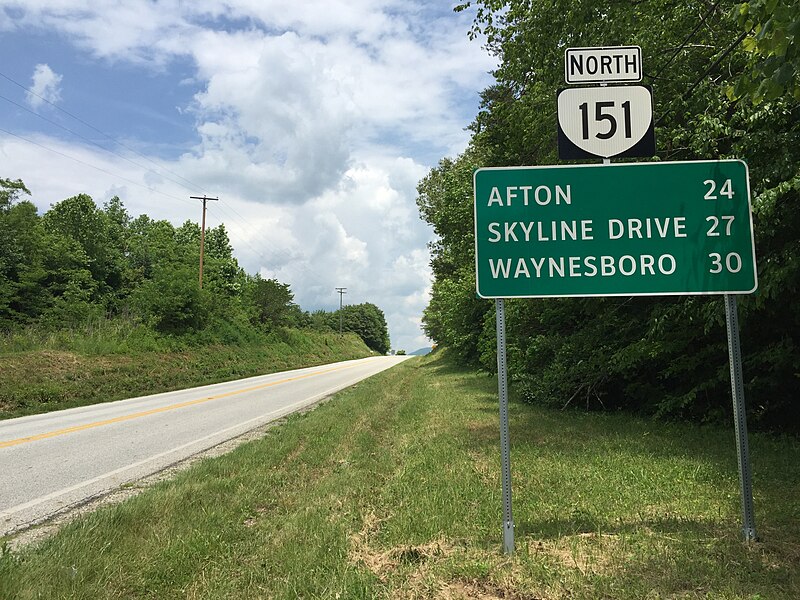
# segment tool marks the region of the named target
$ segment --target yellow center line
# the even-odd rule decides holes
[[[143,417],[200,404],[219,399],[262,389],[286,383],[353,367],[356,365],[346,365],[287,378],[234,391],[188,401],[99,421],[52,431],[21,438],[0,442],[0,448],[5,448],[59,436]]]

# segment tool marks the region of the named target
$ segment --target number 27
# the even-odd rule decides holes
[[[721,217],[713,216],[714,215],[706,217],[706,221],[712,223],[706,235],[710,237],[719,237],[720,233],[717,229],[719,225]],[[721,219],[727,222],[725,229],[725,235],[730,237],[732,225],[735,219],[735,216],[723,215]]]

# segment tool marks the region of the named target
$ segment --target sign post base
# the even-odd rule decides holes
[[[508,392],[507,377],[504,299],[496,299],[496,306],[497,350],[498,382],[500,421],[502,488],[503,520],[503,550],[505,555],[511,555],[514,551],[514,530],[512,508],[511,485],[510,452],[508,406]]]
[[[757,541],[754,514],[751,469],[749,457],[748,437],[744,395],[742,362],[740,342],[737,304],[735,296],[730,294],[724,294],[730,366],[732,394],[739,474],[742,509],[742,529],[744,541]]]

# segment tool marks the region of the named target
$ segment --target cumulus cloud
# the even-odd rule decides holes
[[[2,28],[56,32],[87,56],[106,64],[122,63],[143,73],[169,73],[172,62],[192,65],[191,78],[183,70],[174,85],[194,87],[192,104],[179,107],[182,114],[192,116],[199,142],[165,167],[222,199],[209,208],[210,227],[224,222],[244,268],[289,283],[299,304],[307,309],[338,307],[337,285],[348,287],[347,302],[374,302],[386,312],[394,347],[412,350],[425,344],[418,321],[429,296],[430,274],[426,245],[433,234],[418,218],[415,202],[417,182],[440,157],[462,151],[469,135],[463,130],[475,114],[479,90],[487,85],[493,60],[466,37],[470,16],[423,0],[203,0],[192,2],[171,0],[60,0],[57,7],[49,0],[0,0]],[[106,173],[90,173],[58,155],[29,156],[38,152],[28,147],[28,163],[6,164],[10,175],[22,177],[31,188],[45,189],[51,202],[84,190],[100,201],[122,184],[107,173],[124,173],[130,198],[120,195],[131,211],[180,222],[200,215],[195,205],[174,200],[189,195],[174,182],[137,171],[128,163],[52,140],[39,141],[104,168]],[[33,90],[50,101],[58,101],[61,78],[45,65],[38,65]],[[18,142],[0,139],[0,151],[11,157],[10,144],[18,151]],[[152,199],[131,181],[166,194]],[[52,165],[47,169],[29,169],[24,165]]]
[[[55,73],[47,64],[36,64],[32,78],[32,84],[27,94],[27,101],[32,108],[37,109],[45,103],[50,103],[54,104],[61,100],[61,91],[60,87],[63,76]]]

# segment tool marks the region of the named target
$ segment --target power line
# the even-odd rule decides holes
[[[164,167],[160,166],[153,160],[101,130],[90,123],[61,107],[5,74],[0,71],[0,76],[51,106],[89,128],[154,165],[158,168],[162,169],[187,183],[191,186],[202,191],[207,191],[201,186]]]
[[[0,71],[0,76],[51,106],[86,126],[144,159],[164,171],[171,174],[192,186],[189,190],[196,189],[207,191],[199,185],[156,163],[146,156],[135,150],[77,116],[57,105]],[[94,145],[101,149],[119,157],[144,170],[163,176],[163,174],[157,172],[97,143],[74,131],[4,96],[0,96],[4,100]],[[160,192],[153,188],[147,187],[86,162],[42,145],[10,132],[5,132],[28,142],[81,163],[135,185],[166,196],[184,201],[185,199]],[[247,225],[247,219],[226,203],[220,201],[220,205],[224,205],[241,220],[239,226],[240,231],[255,231]],[[301,269],[317,278],[321,278],[320,274],[300,262]],[[243,241],[263,260],[267,262],[267,257],[246,240]],[[291,259],[290,254],[274,246],[269,247],[287,259]],[[186,187],[183,183],[167,177],[172,183]],[[236,222],[236,218],[231,220]]]
[[[39,143],[4,129],[0,128],[1,132],[19,139],[28,143],[79,163],[111,176],[122,181],[147,190],[154,193],[183,202],[188,203],[185,199],[158,190],[97,166]]]
[[[150,187],[103,168],[85,161],[73,156],[4,129],[0,128],[1,132],[48,151],[111,176],[111,177],[165,197],[181,201],[185,203],[189,203],[186,199],[163,192],[155,188]],[[259,258],[268,263],[268,259],[263,252],[252,245],[246,239],[241,240],[254,251]],[[321,280],[322,276],[318,273],[311,269],[302,262],[295,263],[304,271]],[[292,258],[288,253],[275,246],[268,247],[289,260]],[[237,219],[230,219],[240,230],[244,231],[243,227],[237,223]],[[227,208],[237,214],[240,214],[229,206]],[[216,198],[207,198],[210,200],[216,200]]]
[[[242,220],[228,217],[243,233],[260,233],[255,228],[250,225],[248,219],[235,210],[230,204],[220,201],[219,208],[222,209],[223,207],[239,217]],[[297,261],[296,263],[302,271],[310,275],[319,280],[324,280],[326,277],[309,267],[303,261]],[[291,253],[276,246],[265,242],[265,245],[280,256],[290,262],[293,258]],[[248,245],[257,255],[266,262],[268,262],[267,257],[246,240],[243,242]],[[214,214],[215,211],[209,209],[210,213]]]
[[[687,45],[690,40],[697,32],[707,19],[716,9],[718,7],[722,0],[717,0],[715,3],[685,39],[682,43],[674,52],[666,62],[660,68],[657,75],[652,76],[652,79],[658,79],[664,71]]]
[[[4,129],[0,128],[0,132],[4,133],[30,144],[106,174],[114,178],[162,196],[180,201],[186,203],[190,203],[184,198],[169,194],[127,178],[123,176],[50,147]],[[319,279],[323,279],[321,275],[308,267],[302,262],[298,261],[296,264],[302,270]],[[257,249],[245,239],[241,240],[254,251],[256,255],[267,263],[268,259],[261,250]],[[292,257],[286,252],[275,246],[268,246],[273,250],[288,259]],[[244,229],[237,223],[237,219],[232,219],[234,225],[244,232]],[[228,206],[228,209],[236,212],[232,207]]]
[[[82,139],[87,142],[140,168],[146,171],[163,177],[163,174],[141,164],[113,150],[109,149],[79,133],[53,120],[48,118],[13,100],[0,94],[0,99],[4,100],[17,107],[28,112],[53,125],[73,135]],[[174,179],[166,178],[166,179],[185,188],[185,185]]]
[[[72,118],[107,138],[157,166],[165,172],[173,174],[181,180],[189,184],[194,188],[204,189],[202,187],[162,166],[117,140],[86,121],[55,104],[7,75],[0,73],[2,77]],[[160,173],[94,141],[79,133],[7,97],[0,95],[0,98],[21,109],[75,136],[148,172],[163,176],[164,173]],[[124,181],[143,188],[184,202],[185,199],[160,192],[154,188],[145,186],[107,170],[34,141],[17,134],[3,130],[7,134],[79,163],[90,167]],[[266,260],[265,255],[246,241],[244,242],[263,259]],[[186,188],[185,183],[166,177],[169,181]],[[247,221],[231,207],[229,208],[242,219],[242,224]]]
[[[106,174],[118,180],[135,186],[156,194],[185,203],[189,203],[186,199],[159,190],[130,179],[119,174],[48,146],[7,130],[0,128],[1,132],[25,142],[93,169]],[[228,215],[229,223],[245,233],[256,231],[251,227],[246,226],[246,219],[230,205],[225,205],[226,210],[238,215],[239,219]],[[243,237],[242,242],[248,246],[257,256],[265,262],[269,262],[268,257],[260,250],[251,244],[247,239]],[[300,269],[318,279],[322,279],[322,275],[301,262],[296,262]],[[276,246],[268,245],[269,248],[288,260],[292,258],[290,254]],[[226,204],[220,201],[221,205]],[[214,211],[209,210],[212,214]]]
[[[113,137],[81,118],[61,107],[0,71],[0,76],[80,123],[145,160],[159,169],[176,177],[185,183],[165,176],[167,180],[190,190],[197,189],[206,191],[203,187],[181,176]],[[172,195],[132,180],[118,174],[9,131],[0,128],[0,131],[26,142],[104,173],[125,182],[157,194],[183,202],[187,202],[184,198]],[[144,170],[164,177],[164,175],[96,142],[69,128],[40,114],[17,102],[0,94],[0,98],[83,140]],[[242,232],[256,231],[248,225],[248,221],[229,204],[219,202],[240,219],[228,217]],[[317,278],[322,279],[321,275],[301,261],[297,263],[301,270]],[[260,258],[265,262],[269,262],[264,253],[253,246],[246,238],[242,240]],[[288,261],[293,257],[287,252],[275,246],[267,246]],[[192,187],[187,188],[186,184]]]

